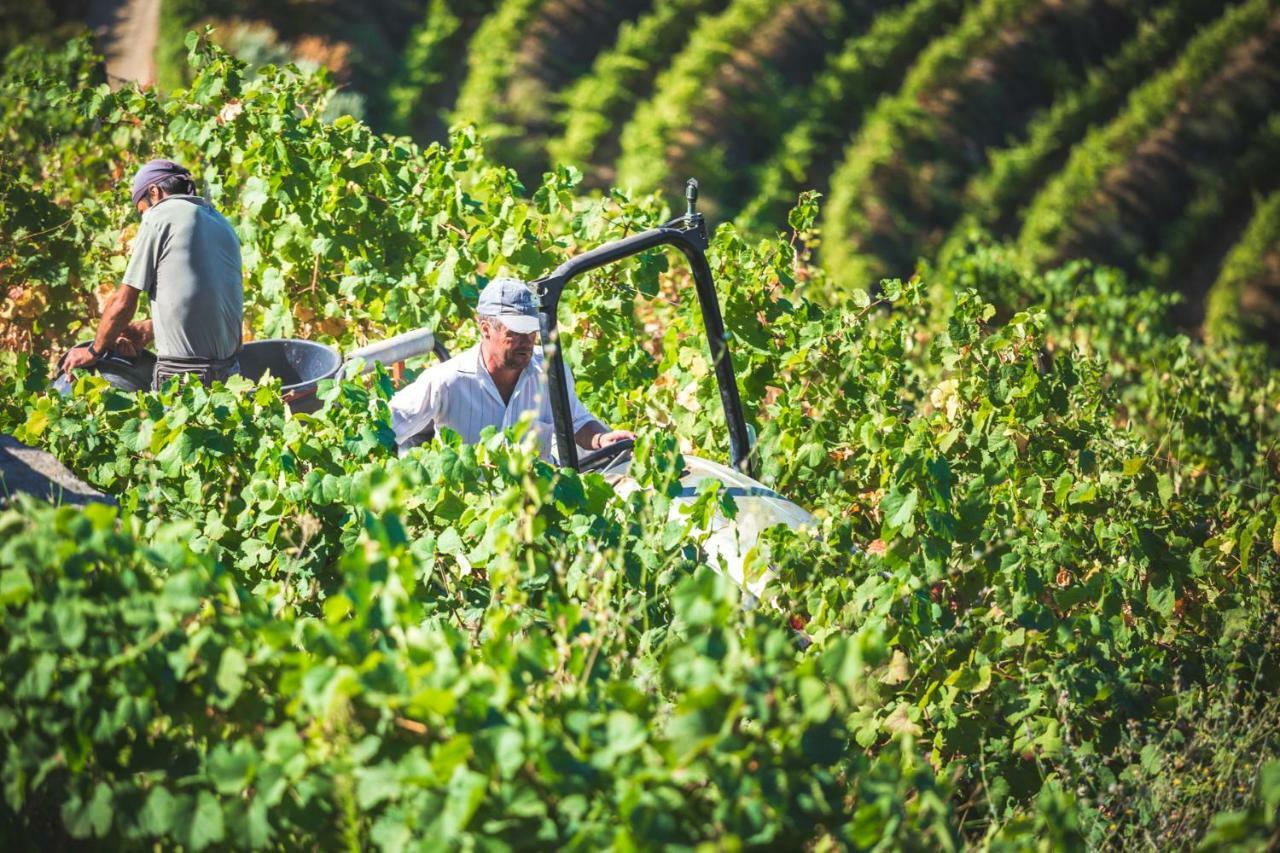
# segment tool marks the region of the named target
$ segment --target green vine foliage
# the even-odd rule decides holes
[[[524,28],[537,14],[545,4],[544,0],[505,0],[482,22],[469,43],[467,54],[468,74],[459,91],[454,110],[454,120],[475,124],[493,144],[509,149],[519,147],[522,129],[514,124],[509,113],[506,90],[517,70],[517,51]]]
[[[780,0],[733,0],[723,12],[698,20],[684,47],[655,81],[652,93],[648,100],[638,106],[620,135],[620,151],[616,166],[616,179],[619,185],[633,188],[654,189],[662,184],[666,149],[680,130],[690,124],[694,103],[708,78],[756,28],[773,16],[781,13],[789,4]]]
[[[849,133],[886,87],[896,81],[908,67],[908,59],[919,53],[919,43],[958,18],[963,4],[949,0],[916,0],[878,15],[867,30],[850,37],[828,60],[805,92],[803,112],[781,136],[772,155],[752,169],[755,193],[737,216],[737,223],[751,230],[764,230],[781,220],[800,188],[813,186],[826,178],[819,173],[826,163],[834,160]],[[833,113],[846,117],[833,121]]]
[[[493,0],[430,0],[425,6],[422,18],[412,31],[387,88],[388,125],[397,132],[417,138],[444,138],[447,125],[444,114],[448,100],[454,93],[458,83],[449,79],[449,68],[462,60],[466,39],[482,15],[492,10]]]
[[[1250,221],[1238,245],[1231,250],[1224,262],[1223,267],[1206,300],[1206,334],[1215,342],[1235,340],[1243,336],[1263,337],[1257,299],[1251,289],[1252,280],[1261,279],[1268,256],[1275,252],[1280,232],[1280,190],[1257,201]],[[1243,307],[1253,307],[1253,311],[1246,313],[1239,311]]]
[[[873,177],[899,155],[902,140],[928,125],[920,98],[934,87],[955,77],[978,45],[992,44],[999,30],[1032,14],[1038,6],[1026,0],[984,0],[966,7],[960,20],[931,41],[914,62],[896,93],[883,96],[862,118],[861,125],[846,146],[830,176],[830,200],[824,212],[824,229],[828,236],[823,264],[843,280],[864,288],[876,281],[876,272],[885,268],[877,258],[870,261],[858,247],[857,239],[872,232],[864,206],[870,197]]]
[[[0,429],[54,453],[119,507],[54,508],[23,500],[0,515],[0,831],[9,838],[135,846],[286,848],[767,846],[859,849],[1119,845],[1155,837],[1149,825],[1116,812],[1118,791],[1129,791],[1228,681],[1274,684],[1279,500],[1275,496],[1280,385],[1260,348],[1198,345],[1169,327],[1170,299],[1085,262],[1036,270],[1014,248],[974,231],[920,277],[849,292],[838,308],[811,252],[819,241],[817,196],[806,192],[789,216],[790,233],[756,242],[721,224],[709,253],[765,483],[815,512],[812,531],[767,530],[747,561],[778,578],[754,608],[701,555],[699,530],[714,513],[734,515],[733,497],[712,488],[675,510],[686,454],[726,457],[719,401],[687,271],[658,251],[592,275],[569,292],[563,326],[584,399],[602,418],[640,433],[631,472],[642,488],[623,499],[600,477],[550,468],[518,440],[526,425],[468,446],[450,434],[398,457],[390,433],[388,374],[325,384],[316,415],[288,415],[274,381],[125,394],[84,376],[67,398],[48,392],[48,362],[26,353],[0,361]],[[549,172],[532,192],[487,158],[471,130],[423,150],[345,120],[318,120],[327,81],[278,68],[246,83],[234,61],[193,38],[193,87],[169,99],[66,82],[85,46],[6,65],[5,92],[27,91],[2,142],[11,199],[0,212],[33,238],[3,245],[50,304],[87,307],[95,282],[123,264],[128,200],[108,176],[169,145],[194,165],[245,241],[252,331],[324,335],[341,344],[430,324],[451,343],[467,340],[475,286],[500,270],[532,278],[576,252],[664,220],[661,198],[576,194],[576,170]],[[1262,843],[1277,832],[1275,766],[1259,760],[1257,773],[1199,834]],[[47,354],[76,333],[50,325],[28,347]],[[33,246],[75,267],[76,276],[35,264]],[[27,211],[73,223],[40,236]]]
[[[547,142],[547,154],[551,162],[569,164],[584,170],[606,166],[606,155],[616,153],[618,128],[626,121],[627,113],[649,90],[658,72],[659,62],[668,59],[679,50],[687,33],[689,19],[696,14],[714,14],[725,5],[726,0],[674,0],[654,5],[650,12],[620,26],[615,44],[597,56],[589,73],[583,75],[557,96],[563,105],[558,121],[564,134]]]
[[[1232,51],[1238,48],[1244,33],[1257,32],[1273,13],[1272,3],[1246,2],[1226,9],[1218,19],[1198,32],[1174,64],[1130,93],[1124,109],[1105,126],[1091,131],[1080,144],[1074,146],[1064,167],[1040,189],[1029,205],[1022,223],[1019,243],[1032,259],[1049,259],[1072,230],[1072,220],[1097,187],[1102,177],[1140,144],[1186,98],[1222,69]]]
[[[246,321],[252,336],[309,336],[347,344],[392,327],[443,326],[465,306],[477,267],[531,277],[546,269],[552,258],[525,207],[512,202],[523,190],[512,171],[486,163],[474,133],[460,132],[447,146],[433,145],[423,152],[403,140],[389,141],[347,116],[328,124],[320,117],[331,90],[324,75],[304,76],[289,68],[264,67],[252,81],[246,81],[241,63],[191,37],[194,82],[179,96],[161,102],[151,92],[92,85],[92,67],[82,42],[71,59],[22,51],[5,66],[3,103],[11,107],[3,198],[26,195],[5,206],[5,234],[20,237],[43,229],[50,204],[68,211],[67,224],[55,232],[62,243],[31,244],[7,239],[1,264],[18,265],[40,248],[49,271],[37,279],[40,300],[60,312],[37,325],[35,350],[69,344],[91,319],[96,306],[89,296],[120,281],[135,220],[127,194],[128,179],[144,160],[163,155],[190,164],[211,199],[230,217],[241,238],[246,277]],[[549,214],[569,184],[560,172],[538,193],[540,211]],[[37,80],[48,87],[34,100],[27,96]],[[54,123],[41,125],[45,104]]]
[[[964,192],[966,216],[988,226],[1008,231],[1019,210],[1068,155],[1071,146],[1079,142],[1093,124],[1103,122],[1117,110],[1133,87],[1141,82],[1151,69],[1168,62],[1196,30],[1210,21],[1219,8],[1217,3],[1191,1],[1157,7],[1134,35],[1115,55],[1088,72],[1084,84],[1070,91],[1028,123],[1026,136],[1014,144],[988,152],[989,167],[970,181]]]

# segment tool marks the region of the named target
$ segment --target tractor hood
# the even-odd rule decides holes
[[[769,571],[752,578],[744,578],[744,558],[766,528],[782,523],[793,529],[813,528],[816,522],[811,514],[757,481],[729,467],[706,459],[685,455],[686,471],[681,478],[682,492],[672,507],[672,517],[677,519],[681,506],[694,502],[701,482],[708,479],[720,482],[737,505],[737,515],[731,520],[717,512],[712,521],[709,533],[702,546],[710,565],[718,570],[722,569],[746,591],[758,599],[773,574]],[[632,478],[624,474],[613,482],[615,490],[624,497],[640,488]]]

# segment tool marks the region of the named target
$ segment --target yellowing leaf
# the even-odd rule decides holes
[[[899,649],[895,649],[891,658],[879,680],[884,684],[899,684],[906,681],[909,677],[908,661],[906,655]]]
[[[922,728],[909,718],[909,706],[904,703],[898,705],[895,709],[882,723],[882,727],[886,732],[896,735],[920,736],[923,732]]]

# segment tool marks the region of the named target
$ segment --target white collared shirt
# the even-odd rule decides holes
[[[430,426],[453,429],[468,443],[478,443],[482,428],[493,425],[501,431],[515,425],[526,411],[535,412],[534,430],[540,439],[542,456],[549,459],[554,440],[553,419],[541,347],[536,348],[530,363],[521,374],[508,402],[504,402],[481,358],[480,347],[476,345],[445,362],[434,365],[418,376],[416,380],[396,393],[390,401],[393,429],[402,452],[408,440]],[[573,433],[595,419],[577,397],[572,373],[566,370]]]

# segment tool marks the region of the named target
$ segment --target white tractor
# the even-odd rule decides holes
[[[664,225],[604,245],[566,261],[550,275],[531,283],[539,301],[543,347],[554,425],[556,457],[560,465],[583,472],[598,472],[624,497],[641,487],[628,473],[634,444],[627,439],[580,457],[575,439],[567,394],[566,371],[557,320],[558,303],[569,284],[583,274],[657,247],[675,246],[690,263],[726,420],[731,454],[730,467],[698,456],[685,455],[686,468],[681,477],[682,492],[672,507],[673,516],[695,501],[705,480],[717,481],[738,509],[732,520],[717,512],[701,544],[709,565],[728,574],[755,599],[759,599],[770,578],[769,571],[747,578],[745,557],[766,528],[782,523],[794,529],[813,527],[812,515],[753,478],[755,461],[750,431],[744,417],[718,299],[705,253],[709,243],[704,218],[696,210],[697,183],[690,179],[686,190],[687,213]],[[363,359],[367,371],[376,362],[390,365],[434,350],[444,359],[438,340],[427,330],[416,330],[347,354],[349,359]],[[430,437],[424,433],[410,443]]]
[[[702,547],[711,565],[729,574],[747,592],[757,599],[770,579],[769,571],[754,577],[745,577],[745,557],[765,529],[778,523],[797,529],[813,526],[813,516],[753,478],[756,460],[751,435],[744,417],[719,303],[706,253],[709,241],[704,219],[696,210],[697,182],[690,179],[686,189],[687,210],[684,215],[664,225],[604,245],[566,261],[550,275],[531,283],[538,297],[548,381],[559,463],[583,471],[599,471],[621,495],[629,494],[640,486],[627,474],[633,442],[622,441],[579,458],[568,401],[565,367],[557,321],[557,310],[563,292],[572,281],[583,274],[653,248],[670,245],[678,249],[690,264],[727,425],[731,467],[701,457],[685,455],[686,469],[681,478],[682,492],[672,511],[679,514],[681,505],[693,502],[704,480],[716,480],[734,501],[738,511],[731,520],[718,513],[713,519]]]

